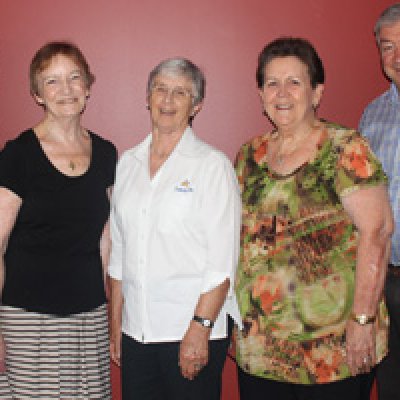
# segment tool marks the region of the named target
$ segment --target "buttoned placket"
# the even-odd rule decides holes
[[[148,268],[147,261],[148,263],[147,255],[149,244],[148,242],[149,238],[149,231],[151,224],[151,217],[155,210],[152,209],[152,200],[163,172],[164,164],[151,179],[149,178],[149,186],[145,193],[143,193],[140,206],[140,211],[138,233],[138,247],[137,245],[138,253],[138,269],[140,280],[138,284],[140,292],[141,305],[140,309],[141,313],[142,327],[141,339],[143,343],[146,343],[146,339],[149,335],[149,314],[147,311],[147,277]]]

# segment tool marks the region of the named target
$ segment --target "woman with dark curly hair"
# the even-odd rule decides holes
[[[241,256],[236,287],[244,328],[238,335],[237,354],[241,399],[260,399],[263,392],[270,399],[345,400],[368,399],[371,380],[370,371],[387,353],[387,316],[382,294],[393,223],[386,187],[386,179],[380,164],[359,132],[317,119],[316,112],[324,90],[324,68],[318,55],[308,40],[293,38],[279,38],[266,46],[260,54],[257,75],[260,96],[266,113],[274,126],[273,131],[257,137],[242,146],[235,163],[241,189],[243,206],[242,217]]]

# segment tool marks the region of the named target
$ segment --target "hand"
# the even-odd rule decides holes
[[[2,335],[0,333],[0,374],[3,373],[5,373],[6,369],[5,364],[5,356],[6,352],[4,340]]]
[[[372,324],[361,325],[354,321],[348,319],[346,327],[346,342],[347,362],[350,368],[351,374],[354,376],[361,373],[368,373],[375,364],[376,362],[375,337],[375,324],[371,323]]]
[[[179,360],[179,365],[181,369],[182,376],[190,380],[193,380],[204,366],[208,363],[209,352],[208,345],[210,329],[205,327],[194,321],[191,321],[190,325],[183,338],[180,345]]]
[[[121,341],[122,335],[121,328],[119,327],[115,327],[111,329],[110,340],[110,353],[111,359],[116,365],[120,367],[121,363]]]

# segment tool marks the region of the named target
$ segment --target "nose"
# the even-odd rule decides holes
[[[394,51],[394,60],[398,63],[400,63],[400,48],[399,46],[395,46]]]
[[[169,89],[168,90],[167,89],[163,98],[164,102],[168,103],[172,102],[174,95],[173,90]]]
[[[286,96],[287,92],[287,89],[286,84],[280,84],[278,87],[277,93],[278,97],[282,97]]]
[[[71,91],[71,83],[69,79],[64,79],[62,82],[62,91],[66,93],[70,93]]]

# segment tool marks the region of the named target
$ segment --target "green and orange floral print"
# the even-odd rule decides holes
[[[271,134],[262,135],[243,145],[237,157],[236,166],[243,202],[241,241],[241,254],[236,285],[236,292],[245,328],[238,332],[236,355],[239,366],[245,371],[253,375],[286,382],[308,384],[332,382],[351,376],[345,360],[345,326],[353,301],[358,233],[342,206],[340,198],[359,188],[386,183],[386,178],[379,162],[372,153],[366,140],[357,132],[334,124],[323,122],[319,131],[321,138],[316,157],[287,176],[280,175],[271,170],[266,163],[266,155]],[[388,317],[383,301],[379,308],[377,321],[376,354],[379,362],[387,352]]]

